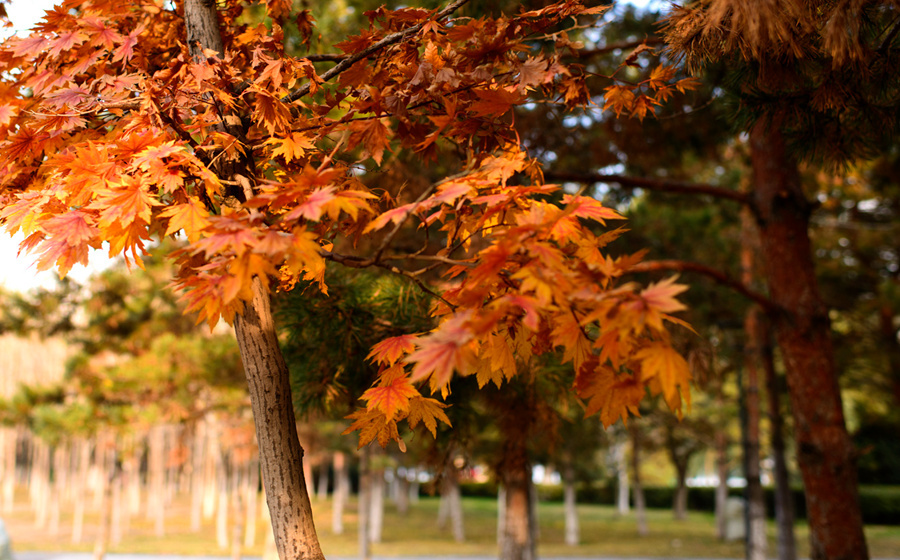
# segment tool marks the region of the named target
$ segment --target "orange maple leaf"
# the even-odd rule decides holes
[[[407,355],[415,350],[415,341],[419,338],[415,335],[401,335],[388,338],[374,345],[366,358],[375,362],[392,366],[403,356]]]
[[[388,419],[395,419],[402,413],[409,411],[411,398],[419,395],[418,390],[411,384],[410,379],[402,366],[397,365],[389,368],[381,373],[376,387],[372,387],[363,393],[360,399],[368,401],[368,408],[375,408],[383,412]]]
[[[612,368],[592,362],[587,363],[579,370],[575,386],[576,392],[580,398],[587,400],[586,417],[599,412],[602,424],[607,428],[621,419],[625,424],[629,415],[640,416],[639,405],[646,392],[644,385],[633,376],[626,374],[617,375]]]
[[[200,237],[202,230],[209,225],[208,213],[201,202],[194,197],[188,197],[187,202],[172,206],[160,212],[160,217],[166,217],[170,218],[165,235],[171,235],[183,229],[190,242],[194,244]]]

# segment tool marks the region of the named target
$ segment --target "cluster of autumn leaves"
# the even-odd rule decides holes
[[[610,257],[603,249],[624,230],[596,231],[621,215],[585,195],[559,195],[559,186],[544,184],[539,167],[520,144],[509,111],[536,94],[571,107],[591,103],[578,66],[565,64],[561,55],[573,46],[558,25],[568,19],[597,14],[574,0],[513,17],[443,20],[421,8],[371,12],[371,29],[338,45],[348,63],[340,73],[320,73],[309,59],[285,56],[282,39],[283,1],[268,4],[274,25],[248,25],[238,2],[219,13],[226,51],[192,59],[182,33],[182,13],[165,3],[146,0],[134,3],[69,1],[49,14],[31,37],[7,41],[0,50],[0,122],[5,138],[0,145],[0,218],[10,233],[24,232],[23,250],[40,252],[40,267],[56,266],[63,275],[101,245],[138,263],[157,237],[179,236],[185,243],[173,256],[180,267],[175,280],[191,311],[213,326],[221,317],[230,322],[250,297],[255,276],[269,288],[289,289],[299,280],[311,280],[327,291],[326,259],[357,267],[377,266],[402,274],[434,294],[438,325],[432,332],[387,339],[373,348],[370,358],[382,367],[378,382],[362,396],[368,405],[353,415],[361,444],[399,440],[397,423],[422,424],[434,434],[438,422],[449,423],[440,401],[422,394],[447,394],[453,375],[476,375],[479,385],[502,383],[527,369],[532,356],[559,350],[576,371],[575,391],[607,426],[634,413],[648,389],[679,411],[691,380],[686,362],[672,349],[664,322],[682,308],[675,297],[685,288],[669,280],[643,288],[622,279],[639,257]],[[465,168],[404,204],[368,187],[360,166],[382,163],[390,152],[415,149],[426,161],[449,147],[464,155]],[[664,68],[645,84],[616,83],[607,105],[642,118],[648,109],[639,88],[667,96],[674,75]],[[439,250],[412,254],[395,253],[392,243],[401,227],[435,228],[442,236]],[[406,267],[416,261],[444,276],[438,286]],[[528,40],[555,44],[554,52],[536,52]]]

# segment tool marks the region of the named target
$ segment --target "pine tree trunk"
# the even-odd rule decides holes
[[[772,451],[774,462],[775,494],[775,509],[777,529],[777,556],[779,560],[796,560],[796,549],[794,531],[794,505],[787,467],[784,434],[784,425],[780,403],[780,390],[774,364],[773,350],[767,321],[763,319],[760,323],[760,332],[759,339],[762,345],[762,360],[767,391]]]
[[[642,484],[641,472],[641,435],[640,428],[637,423],[633,418],[628,427],[630,433],[632,454],[631,455],[632,485],[632,490],[634,498],[634,505],[638,535],[645,536],[649,534],[646,516],[646,502]]]
[[[861,560],[869,558],[863,527],[857,484],[856,451],[846,429],[832,344],[828,311],[819,294],[808,231],[811,206],[803,192],[797,164],[789,156],[777,122],[760,122],[751,129],[750,139],[755,188],[754,194],[770,298],[781,308],[775,317],[776,335],[785,363],[795,427],[798,460],[804,483],[810,529],[811,559]]]

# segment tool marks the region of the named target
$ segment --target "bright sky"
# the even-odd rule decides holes
[[[52,285],[56,276],[54,271],[37,272],[34,257],[27,254],[17,256],[19,243],[22,239],[21,235],[11,240],[0,228],[0,285],[12,290],[25,291],[32,287]],[[7,6],[7,11],[12,22],[14,33],[25,34],[42,16],[45,10],[52,8],[55,4],[54,0],[12,0]],[[84,281],[94,269],[102,269],[110,263],[104,251],[94,251],[90,258],[91,263],[90,267],[75,266],[69,274],[75,280]],[[664,0],[627,0],[632,4],[641,7],[660,7]],[[0,34],[5,34],[4,30],[0,30]]]

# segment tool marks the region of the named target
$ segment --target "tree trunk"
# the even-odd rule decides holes
[[[563,468],[564,498],[565,541],[568,546],[577,546],[579,543],[579,528],[576,497],[575,482],[575,470],[569,461]]]
[[[775,496],[775,509],[777,529],[777,556],[779,560],[796,560],[796,549],[794,531],[794,507],[785,454],[784,427],[780,404],[780,390],[774,364],[773,350],[767,320],[761,320],[759,340],[762,345],[762,360],[767,391],[772,451],[774,460]]]
[[[359,556],[361,560],[368,560],[371,556],[369,535],[370,505],[369,501],[370,491],[370,472],[369,457],[370,451],[369,447],[364,447],[360,450],[359,457],[358,511],[358,536]]]
[[[74,477],[74,486],[73,490],[74,502],[73,522],[72,531],[72,544],[81,544],[84,536],[84,528],[85,506],[87,499],[87,490],[89,474],[91,449],[91,444],[89,440],[81,438],[76,439],[77,471]]]
[[[643,490],[642,481],[640,473],[641,467],[640,457],[641,447],[641,435],[640,428],[637,423],[633,418],[628,428],[631,438],[632,455],[631,456],[632,480],[632,490],[634,498],[634,506],[637,525],[637,531],[640,536],[645,536],[649,534],[646,516],[646,502]]]
[[[616,427],[614,427],[613,437],[614,442],[610,449],[611,459],[616,472],[616,483],[617,493],[616,506],[618,515],[623,516],[629,514],[629,499],[630,495],[628,471],[626,452],[626,439],[627,435]]]
[[[531,505],[531,466],[528,462],[516,461],[514,464],[510,463],[503,473],[503,485],[505,497],[504,515],[501,541],[500,560],[534,560],[536,556],[536,546],[532,524]]]
[[[383,452],[380,448],[376,448],[376,453],[370,454],[369,472],[368,501],[369,520],[368,525],[369,543],[380,543],[382,535],[384,515],[385,499],[385,481],[383,463]]]
[[[327,461],[323,460],[320,465],[318,471],[316,498],[319,501],[323,501],[327,500],[329,485],[329,470]]]
[[[744,403],[746,413],[744,427],[745,444],[744,453],[748,523],[747,548],[747,560],[766,560],[765,506],[760,477],[760,427],[761,411],[759,391],[759,368],[762,349],[762,343],[759,339],[760,308],[753,304],[746,313],[744,323],[745,344],[744,349],[744,363],[747,374]],[[754,241],[757,237],[751,222],[751,216],[748,209],[744,209],[741,214],[742,232],[741,263],[743,284],[749,286],[755,285],[756,249]]]
[[[350,494],[349,468],[346,459],[346,454],[341,451],[335,451],[332,458],[333,464],[335,481],[332,496],[332,532],[336,535],[343,534],[344,529],[343,522],[343,513]]]
[[[715,505],[717,536],[721,541],[726,539],[727,518],[726,510],[729,491],[727,479],[729,474],[728,441],[728,437],[724,430],[719,427],[715,435],[716,463],[718,482],[715,492]],[[716,400],[721,404],[721,399]]]
[[[857,484],[856,452],[846,428],[832,345],[828,311],[819,294],[808,232],[811,206],[803,193],[797,163],[790,158],[777,122],[758,122],[751,131],[750,138],[755,188],[754,194],[770,298],[781,308],[775,316],[776,335],[785,363],[794,419],[798,460],[804,483],[809,521],[812,559],[864,560],[869,556],[863,529]]]
[[[246,499],[245,528],[244,545],[247,549],[255,546],[258,515],[259,462],[258,464],[258,458],[254,457],[248,463],[247,468],[246,489],[245,487]]]
[[[675,462],[676,474],[676,488],[673,503],[673,515],[676,520],[683,520],[687,519],[687,487],[686,483],[687,467],[687,460]]]

